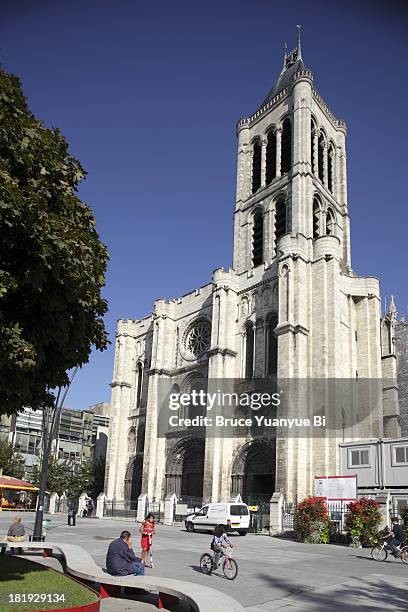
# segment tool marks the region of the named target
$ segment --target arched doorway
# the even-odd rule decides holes
[[[276,454],[275,449],[275,440],[261,439],[251,441],[240,448],[233,463],[231,477],[231,494],[234,496],[241,495],[242,499],[249,502],[259,499],[270,499],[274,491],[275,485]]]
[[[205,442],[203,438],[186,438],[181,439],[169,449],[166,464],[166,473],[165,494],[168,495],[175,492],[178,497],[188,497],[201,498],[203,491],[203,483],[204,461]]]
[[[136,509],[139,495],[141,495],[143,466],[143,455],[138,455],[130,460],[126,473],[125,480],[125,499],[131,509]]]

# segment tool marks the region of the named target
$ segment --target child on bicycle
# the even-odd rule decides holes
[[[227,549],[229,545],[232,549],[233,546],[226,534],[225,529],[223,525],[218,525],[215,527],[214,534],[210,547],[214,552],[214,567],[218,567],[221,558],[224,554],[224,549]]]
[[[142,553],[141,560],[144,565],[148,566],[147,556],[151,548],[153,534],[155,534],[155,528],[154,515],[150,512],[146,517],[140,528],[141,538],[141,543]]]
[[[391,521],[392,525],[392,529],[382,538],[388,540],[388,545],[391,549],[392,553],[396,558],[400,557],[400,546],[405,543],[405,536],[404,531],[402,527],[399,523],[398,517],[392,517]]]

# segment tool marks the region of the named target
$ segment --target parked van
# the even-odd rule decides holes
[[[236,531],[243,536],[248,533],[250,518],[250,514],[248,506],[243,503],[229,502],[227,503],[210,503],[204,506],[197,512],[186,516],[185,521],[186,531],[193,532],[194,530],[213,531],[215,526],[221,524],[225,527],[228,532]]]

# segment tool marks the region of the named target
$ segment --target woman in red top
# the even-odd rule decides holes
[[[153,534],[155,534],[155,530],[154,515],[150,512],[146,517],[140,528],[141,538],[141,545],[142,551],[141,560],[144,565],[147,565],[147,555],[151,547]]]

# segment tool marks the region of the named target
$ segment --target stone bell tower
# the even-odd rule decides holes
[[[112,389],[113,414],[107,461],[106,493],[109,498],[123,499],[135,510],[140,493],[155,501],[172,494],[200,505],[201,501],[222,501],[241,495],[244,500],[270,499],[274,491],[282,491],[289,501],[314,493],[314,476],[340,474],[339,442],[399,434],[397,387],[393,382],[384,385],[384,376],[394,376],[396,359],[388,331],[394,333],[395,312],[384,321],[383,348],[380,333],[380,292],[377,278],[358,276],[351,267],[349,207],[347,197],[346,124],[335,117],[316,89],[313,72],[303,62],[300,35],[295,50],[285,53],[282,70],[260,107],[251,115],[238,121],[237,185],[234,218],[233,268],[215,270],[209,283],[178,298],[156,300],[153,313],[144,318],[118,321]],[[214,392],[226,381],[254,390],[260,378],[289,382],[286,400],[290,415],[307,418],[316,413],[326,417],[327,429],[317,435],[310,431],[258,430],[246,425],[235,425],[232,434],[215,434],[203,427],[198,437],[184,422],[159,435],[160,389],[164,386],[181,393],[196,388]],[[298,389],[303,380],[309,385],[307,403]]]
[[[277,341],[277,376],[282,379],[341,379],[353,381],[362,378],[371,380],[370,395],[373,407],[357,428],[347,428],[346,433],[351,439],[383,436],[382,368],[381,359],[379,282],[376,278],[356,276],[351,267],[349,210],[347,198],[346,124],[335,117],[316,89],[313,75],[303,62],[299,32],[296,49],[289,53],[285,51],[282,71],[260,107],[254,114],[238,121],[237,193],[235,209],[233,266],[239,277],[241,286],[250,290],[268,281],[277,283],[277,324],[274,331]],[[312,491],[314,475],[336,474],[339,468],[338,439],[332,435],[326,438],[284,437],[276,442],[276,490],[282,489],[289,497],[299,497]],[[351,406],[341,406],[333,397],[322,408],[333,427],[341,431],[341,418],[352,423]]]

